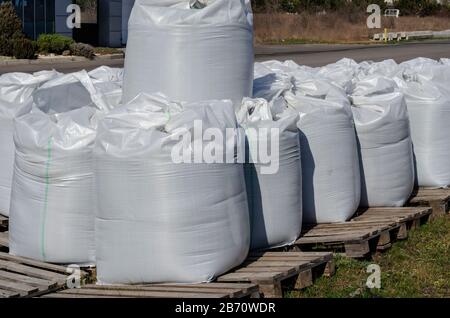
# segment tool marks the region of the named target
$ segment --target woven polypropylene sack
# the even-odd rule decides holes
[[[409,119],[403,94],[397,91],[396,83],[390,79],[377,76],[372,76],[357,83],[352,96],[352,109],[357,133],[360,158],[362,187],[361,192],[361,207],[403,206],[410,196],[414,186],[414,168],[412,144],[410,132]]]
[[[95,205],[94,176],[92,155],[97,129],[98,119],[112,108],[105,97],[85,71],[56,77],[42,85],[33,93],[34,105],[31,112],[15,119],[14,141],[16,150],[12,188],[10,222],[10,253],[49,262],[69,264],[93,264],[95,259],[94,222]]]
[[[268,102],[263,99],[244,99],[242,106],[238,114],[238,122],[248,132],[246,136],[249,150],[245,167],[245,174],[250,213],[251,227],[251,249],[263,249],[280,247],[292,244],[301,233],[302,219],[301,160],[300,153],[299,134],[296,124],[298,116],[296,113],[277,119],[275,111]],[[272,159],[270,163],[263,163],[258,152],[266,144]]]
[[[358,160],[357,145],[352,113],[349,102],[343,91],[331,84],[316,79],[303,82],[303,87],[298,87],[299,94],[289,92],[284,95],[290,108],[299,113],[298,127],[300,131],[300,139],[302,163],[303,193],[303,223],[324,223],[345,221],[351,217],[359,206],[361,186],[360,181],[360,169]]]
[[[140,93],[163,93],[172,99],[192,102],[213,99],[231,99],[238,106],[243,97],[252,97],[253,69],[253,17],[249,0],[208,0],[206,7],[199,9],[190,6],[196,1],[182,0],[165,1],[161,0],[137,0],[133,8],[129,22],[129,31],[125,62],[124,91],[124,102],[128,102]]]
[[[11,201],[10,226],[10,253],[16,255],[54,263],[73,264],[93,264],[95,260],[94,227],[95,194],[94,189],[94,176],[92,154],[96,134],[97,110],[92,107],[85,107],[60,114],[49,115],[34,107],[31,112],[16,119],[14,140],[16,151]]]
[[[437,75],[442,75],[439,80],[426,77],[421,77],[420,74],[405,74],[406,79],[398,79],[397,81],[403,94],[404,92],[410,120],[411,134],[413,143],[417,176],[417,182],[419,186],[428,187],[446,187],[450,185],[450,125],[448,124],[450,120],[450,83],[444,79],[449,75],[443,72]],[[446,67],[448,72],[449,66],[442,66]]]
[[[101,121],[95,149],[98,210],[96,216],[97,277],[100,283],[184,282],[191,283],[208,281],[241,263],[246,258],[250,242],[250,228],[243,165],[235,163],[190,163],[173,157],[173,151],[179,144],[179,138],[184,136],[195,153],[200,154],[192,144],[207,146],[198,135],[192,133],[194,123],[201,120],[203,129],[212,128],[224,134],[226,128],[236,128],[236,119],[231,101],[198,102],[193,104],[182,104],[170,102],[164,96],[143,94],[112,112]],[[224,155],[235,156],[236,143],[230,148],[225,148]]]
[[[44,82],[58,75],[58,73],[53,71],[46,71],[33,74],[17,73],[10,73],[0,76],[0,170],[0,214],[9,216],[11,187],[14,161],[14,144],[13,140],[14,126],[14,118],[23,114],[31,110],[33,92]]]

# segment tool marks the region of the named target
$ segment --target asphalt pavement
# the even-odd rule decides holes
[[[417,57],[426,57],[436,59],[443,57],[450,58],[450,40],[438,40],[432,41],[413,42],[386,45],[382,44],[358,44],[354,45],[346,44],[319,44],[285,45],[257,46],[255,49],[255,57],[256,61],[261,61],[273,59],[282,60],[293,60],[299,64],[311,66],[322,66],[336,61],[344,57],[351,58],[359,62],[365,60],[380,61],[391,58],[398,62],[400,62]],[[50,65],[41,65],[37,64],[17,65],[0,66],[0,74],[11,72],[33,72],[45,69],[55,69],[61,72],[68,73],[84,69],[91,70],[101,65],[105,65],[113,67],[123,67],[124,59],[57,63]]]

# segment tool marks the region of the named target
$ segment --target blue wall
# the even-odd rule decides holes
[[[72,30],[67,27],[67,22],[66,24],[67,19],[70,14],[66,13],[67,6],[71,4],[73,0],[55,0],[55,32],[61,34],[71,37],[72,37]]]

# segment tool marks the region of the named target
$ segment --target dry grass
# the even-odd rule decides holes
[[[367,16],[363,13],[341,12],[335,12],[324,14],[312,14],[308,13],[294,14],[285,14],[281,13],[267,14],[255,14],[255,38],[257,43],[269,43],[296,40],[300,42],[355,42],[366,41],[370,39],[374,33],[382,32],[382,29],[375,29],[369,30],[366,25],[366,20]],[[386,27],[391,31],[402,31],[443,30],[450,29],[450,18],[446,17],[417,17],[405,16],[407,17],[391,18],[382,18],[382,27]]]

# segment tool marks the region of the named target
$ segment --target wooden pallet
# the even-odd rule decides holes
[[[0,298],[23,297],[33,297],[52,292],[62,288],[65,286],[69,275],[65,267],[41,262],[25,258],[10,255],[6,253],[0,252]]]
[[[80,266],[81,271],[82,269],[83,278],[84,282],[89,283],[95,281],[96,273],[96,267],[93,265],[89,265],[87,266]],[[9,252],[9,232],[7,231],[5,232],[0,232],[0,252]],[[65,268],[63,264],[58,265]]]
[[[8,217],[6,217],[2,215],[0,215],[0,232],[2,231],[6,231],[8,228],[9,221]]]
[[[6,251],[6,253],[9,249],[9,232],[0,232],[0,251]]]
[[[409,230],[415,228],[426,221],[431,213],[431,208],[423,207],[410,207],[406,208],[371,208],[364,210],[358,212],[351,221],[329,224],[309,225],[305,225],[301,236],[295,244],[302,250],[322,249],[343,252],[346,256],[356,258],[364,258],[378,251],[382,251],[390,248],[394,240],[405,239]]]
[[[261,252],[259,253],[251,253],[245,262],[239,267],[227,274],[218,277],[217,281],[226,283],[237,282],[251,282],[259,285],[260,291],[265,298],[280,298],[283,296],[282,289],[284,287],[291,286],[297,289],[301,289],[312,285],[315,278],[323,275],[330,276],[334,274],[335,267],[332,253],[316,252],[307,253],[301,252]]]
[[[430,206],[433,210],[431,217],[433,219],[438,217],[444,215],[449,212],[450,189],[433,189],[419,188],[414,191],[413,194],[408,202],[408,206]]]
[[[245,283],[243,284],[219,283],[205,283],[203,284],[159,284],[137,285],[85,285],[78,289],[68,289],[45,295],[41,297],[50,298],[115,298],[119,297],[128,298],[260,298],[258,285]]]

